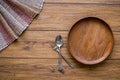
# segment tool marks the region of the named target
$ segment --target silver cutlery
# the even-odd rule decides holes
[[[61,36],[59,34],[56,38],[55,42],[57,47],[57,49],[56,49],[59,54],[59,61],[58,59],[59,66],[58,70],[61,72],[63,72],[62,59],[61,54],[60,56],[61,50],[60,49],[63,45],[63,40]]]
[[[57,36],[55,40],[55,41],[56,42],[51,45],[55,51],[57,51],[59,55],[58,62],[58,69],[60,72],[64,72],[62,64],[62,59],[60,54],[61,50],[59,49],[63,46],[63,42],[62,37],[58,36]]]
[[[51,45],[54,50],[58,52],[59,56],[60,59],[61,59],[61,56],[63,58],[68,65],[72,68],[73,68],[73,65],[68,61],[66,57],[63,56],[60,49],[63,45],[63,40],[61,36],[62,35],[58,35],[56,38],[55,43],[54,43]],[[61,60],[59,60],[59,69],[62,69],[62,60]]]

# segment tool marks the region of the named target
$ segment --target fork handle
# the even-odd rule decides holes
[[[60,72],[64,72],[63,71],[62,59],[61,55],[59,55],[59,56],[58,61],[58,69]]]

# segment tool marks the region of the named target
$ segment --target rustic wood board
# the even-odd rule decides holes
[[[34,20],[30,26],[19,39],[7,48],[4,51],[0,52],[0,80],[49,80],[47,79],[54,80],[108,80],[106,79],[113,80],[120,80],[120,0],[45,0],[45,4],[43,9],[39,16]],[[112,30],[115,37],[115,45],[112,53],[107,60],[97,65],[93,66],[87,66],[80,64],[73,59],[69,53],[67,49],[67,38],[68,32],[73,24],[80,19],[85,17],[89,17],[90,16],[98,17],[106,21],[110,26]],[[51,49],[50,44],[58,34],[62,35],[65,42],[65,44],[62,49],[63,54],[69,59],[75,67],[74,69],[70,69],[64,61],[63,63],[65,70],[65,74],[62,74],[57,71],[57,54]]]

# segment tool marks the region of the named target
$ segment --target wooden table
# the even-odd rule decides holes
[[[42,11],[39,16],[35,19],[29,27],[19,39],[7,48],[4,51],[0,52],[0,80],[120,80],[120,0],[46,0],[45,3],[44,7]],[[69,53],[67,49],[67,38],[68,32],[73,24],[80,19],[89,16],[91,16],[98,17],[104,20],[110,25],[115,37],[115,45],[112,53],[107,60],[97,65],[91,66],[86,66],[79,63],[75,60],[72,57]],[[50,44],[55,38],[57,34],[61,34],[64,38],[65,44],[62,49],[62,53],[68,58],[75,67],[74,69],[69,68],[67,64],[63,61],[65,72],[66,73],[62,74],[57,70],[58,63],[57,61],[58,56],[56,52],[51,49]]]

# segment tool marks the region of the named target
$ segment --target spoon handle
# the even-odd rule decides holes
[[[65,61],[72,69],[73,67],[73,65],[68,61],[66,57],[65,58],[59,50],[58,53]]]

